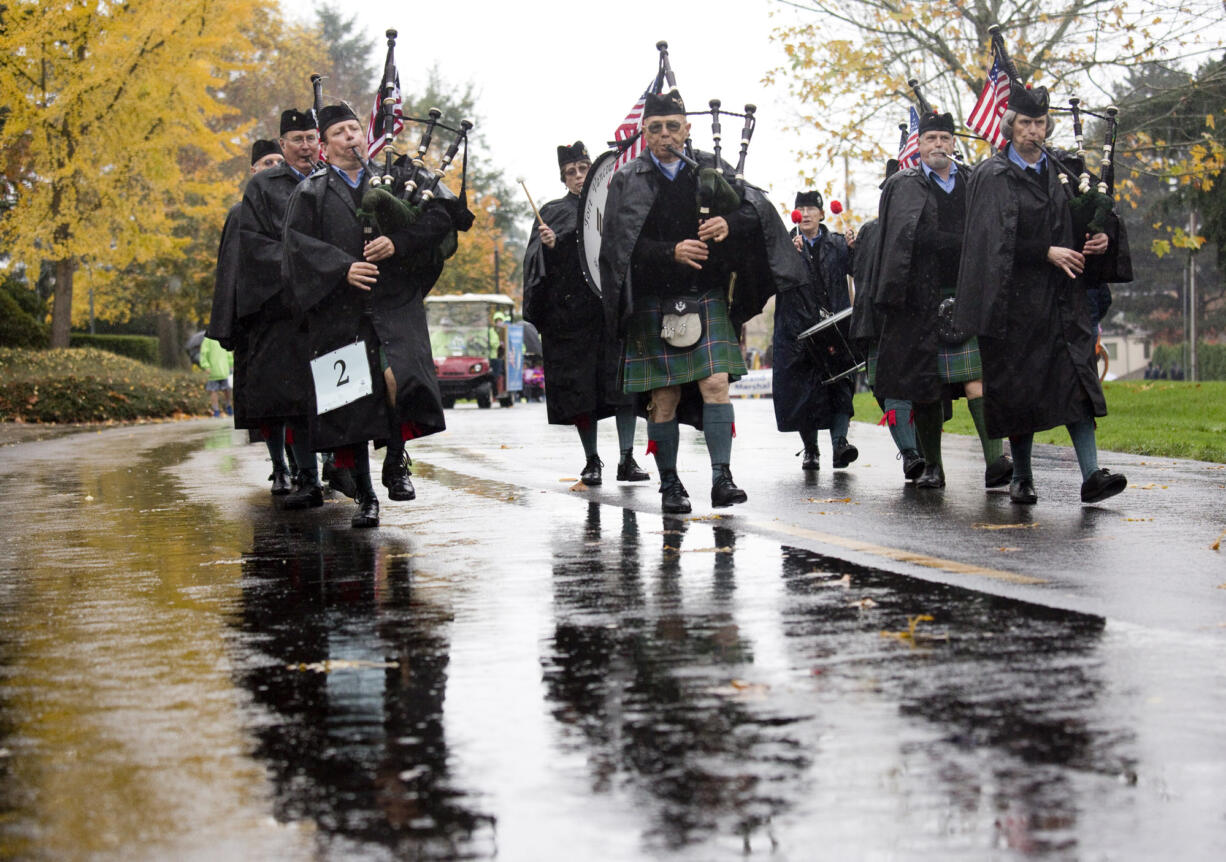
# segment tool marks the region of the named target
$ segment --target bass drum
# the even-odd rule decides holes
[[[605,206],[610,181],[614,175],[618,152],[610,149],[598,157],[589,170],[586,183],[580,196],[580,227],[578,234],[581,264],[585,278],[597,295],[601,295],[599,262]]]

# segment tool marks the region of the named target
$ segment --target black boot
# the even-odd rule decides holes
[[[274,496],[283,496],[289,494],[292,489],[292,484],[288,467],[275,465],[273,472],[269,477],[272,483],[271,488],[271,494]]]
[[[1019,478],[1015,476],[1010,483],[1009,492],[1011,503],[1021,505],[1032,505],[1037,503],[1037,495],[1032,478]]]
[[[926,464],[922,474],[916,482],[916,487],[930,489],[940,489],[945,487],[946,483],[942,465],[940,464]]]
[[[820,470],[820,455],[818,446],[816,444],[808,445],[803,449],[802,470],[807,471],[816,471]]]
[[[985,468],[985,488],[996,488],[1009,484],[1013,475],[1013,463],[1007,455],[1001,455]]]
[[[603,463],[597,454],[593,454],[588,457],[585,467],[580,474],[580,480],[586,485],[590,487],[596,487],[602,485],[602,471]]]
[[[905,479],[912,482],[918,480],[924,472],[927,465],[916,449],[907,449],[899,453],[902,460]]]
[[[836,468],[845,468],[858,459],[858,450],[854,445],[850,444],[846,437],[840,437],[835,442],[834,451],[832,457],[832,466]]]
[[[675,470],[662,470],[661,477],[662,512],[666,514],[686,514],[691,512],[691,505],[688,495]]]
[[[1126,489],[1127,483],[1125,476],[1118,474],[1113,474],[1105,468],[1100,468],[1092,473],[1084,482],[1081,488],[1081,499],[1083,503],[1095,503],[1115,495]]]
[[[334,456],[330,454],[325,457],[322,468],[322,477],[328,484],[331,489],[338,491],[353,500],[356,496],[357,490],[356,483],[350,470],[346,468],[339,468],[335,465]]]
[[[616,477],[618,481],[645,481],[649,479],[649,474],[642,470],[633,457],[631,450],[624,450],[618,465]]]
[[[379,500],[372,492],[359,491],[356,500],[358,507],[357,511],[351,519],[351,527],[356,528],[373,528],[379,526]]]
[[[402,451],[398,452],[389,452],[383,463],[382,472],[382,483],[388,490],[388,495],[391,500],[398,501],[410,501],[415,499],[415,490],[411,480],[410,460],[406,452]]]
[[[298,510],[323,506],[323,499],[322,488],[318,484],[304,483],[285,496],[281,508],[288,510]]]
[[[711,499],[713,507],[725,507],[748,501],[746,492],[734,484],[729,465],[725,464],[714,465],[719,474],[714,483],[711,492]]]

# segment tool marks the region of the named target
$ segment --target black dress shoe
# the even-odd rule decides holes
[[[622,453],[622,458],[618,465],[616,477],[618,481],[645,481],[650,478],[649,474],[642,470],[633,457],[630,451],[628,450]]]
[[[379,526],[379,500],[373,493],[359,492],[356,498],[358,509],[351,519],[351,527],[356,528],[371,528]]]
[[[840,437],[835,443],[834,451],[832,457],[832,466],[836,468],[845,468],[858,459],[858,449],[853,445],[849,443],[846,437]]]
[[[1020,478],[1015,477],[1011,482],[1009,488],[1010,503],[1022,505],[1032,505],[1037,503],[1037,495],[1032,478]]]
[[[675,471],[662,471],[661,478],[662,512],[666,514],[686,514],[691,512],[691,504],[686,490],[677,475]]]
[[[397,458],[396,454],[384,459],[382,470],[382,483],[388,490],[388,495],[391,500],[398,501],[410,501],[415,499],[415,490],[410,478],[409,459],[407,453],[401,453]]]
[[[1001,455],[985,468],[985,488],[996,488],[1009,484],[1013,475],[1013,463],[1007,455]]]
[[[720,474],[714,483],[711,492],[712,507],[724,507],[747,502],[747,493],[734,484],[729,464],[714,465],[719,470]]]
[[[924,472],[927,465],[916,449],[907,449],[899,453],[902,460],[905,480],[914,482],[919,479]]]
[[[935,489],[941,489],[945,487],[946,482],[942,464],[926,464],[921,475],[916,482],[916,488]]]
[[[299,510],[323,506],[323,499],[322,488],[317,484],[307,484],[299,487],[285,496],[282,507],[287,510]]]
[[[272,483],[271,488],[271,494],[275,496],[281,496],[289,494],[293,488],[289,471],[286,467],[282,467],[274,466],[274,470],[270,477]]]
[[[1081,488],[1081,499],[1083,503],[1095,503],[1120,493],[1127,487],[1126,477],[1120,474],[1113,474],[1105,468],[1100,468],[1092,473],[1084,482]]]
[[[357,485],[349,469],[336,467],[332,458],[328,458],[323,462],[322,473],[322,479],[326,481],[331,489],[335,490],[352,499],[356,497]]]
[[[803,451],[802,468],[803,471],[816,471],[820,470],[820,453],[817,446],[806,446]]]
[[[603,463],[597,455],[594,454],[588,457],[586,464],[579,478],[586,485],[590,487],[596,487],[602,485],[602,471]]]

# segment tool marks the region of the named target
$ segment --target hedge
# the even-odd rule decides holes
[[[75,332],[70,334],[70,348],[86,348],[91,347],[118,355],[128,357],[152,365],[158,365],[160,357],[158,339],[154,336],[130,335],[99,335]]]
[[[25,311],[14,297],[7,291],[0,291],[0,347],[29,348],[41,349],[47,347],[49,340],[48,328]]]
[[[1198,380],[1226,380],[1226,344],[1208,343],[1201,342],[1198,346]],[[1160,366],[1168,372],[1175,363],[1184,365],[1184,345],[1161,344],[1154,347],[1151,361],[1156,366]]]

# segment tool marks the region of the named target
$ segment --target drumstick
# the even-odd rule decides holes
[[[525,178],[521,176],[516,178],[523,189],[533,211],[538,221],[541,225],[546,226],[541,216],[539,211],[534,202],[531,195],[526,186],[525,182]]]

